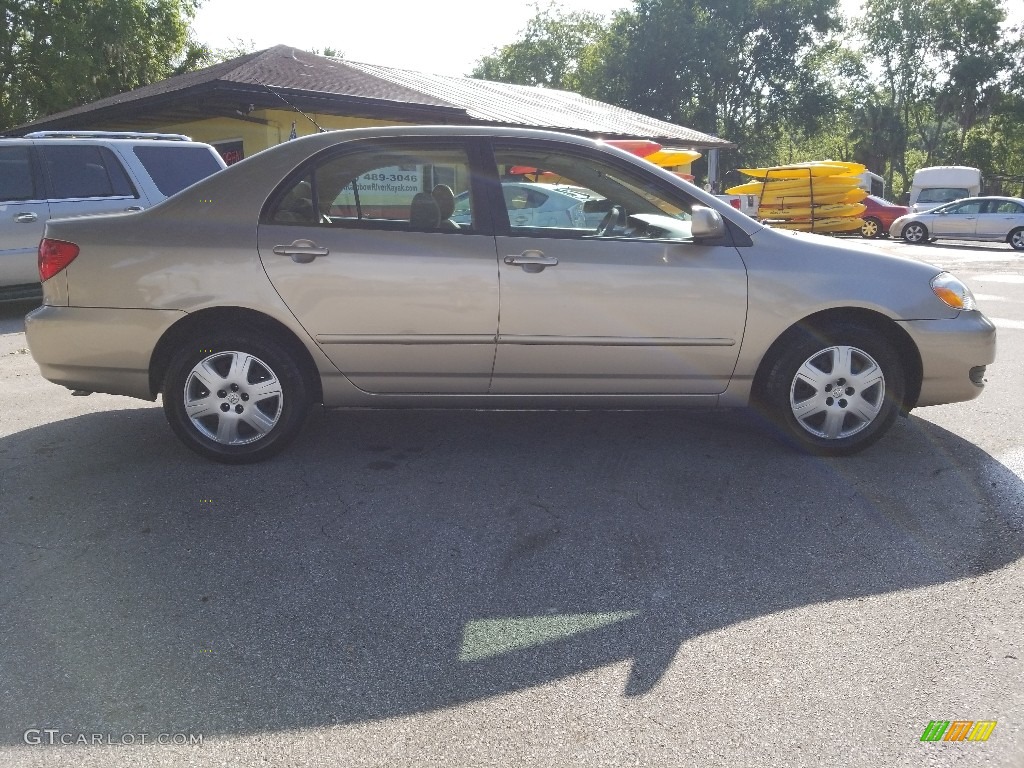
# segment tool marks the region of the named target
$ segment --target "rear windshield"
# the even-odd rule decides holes
[[[167,197],[222,169],[214,155],[207,147],[197,146],[149,146],[141,145],[134,147],[134,152],[144,166],[160,192]]]

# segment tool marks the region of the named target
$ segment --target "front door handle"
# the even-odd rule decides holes
[[[143,206],[133,205],[135,206],[130,206],[125,209],[126,212],[140,212],[144,210]]]
[[[293,261],[297,263],[310,263],[318,256],[325,256],[330,253],[329,249],[318,246],[315,242],[305,239],[300,239],[295,241],[290,245],[276,245],[273,249],[274,254],[290,256]]]
[[[19,214],[15,217],[15,221],[19,223],[30,223],[36,221],[38,218],[37,214],[33,212],[28,212]]]
[[[504,263],[511,266],[520,266],[524,267],[525,271],[535,272],[543,270],[545,267],[554,266],[559,263],[557,257],[549,256],[538,250],[527,250],[519,255],[507,255],[504,259]]]

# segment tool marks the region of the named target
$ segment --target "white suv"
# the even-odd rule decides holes
[[[40,294],[36,251],[48,219],[118,212],[141,211],[225,167],[225,163],[213,147],[177,134],[134,133],[89,131],[73,132],[48,131],[29,134],[22,138],[0,138],[0,299],[30,298]]]

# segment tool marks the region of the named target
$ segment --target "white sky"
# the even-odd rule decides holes
[[[477,61],[496,47],[512,42],[535,12],[535,3],[524,0],[468,0],[441,2],[420,0],[205,0],[193,24],[198,41],[216,48],[226,48],[240,42],[259,50],[280,44],[306,49],[338,48],[350,60],[449,75],[467,75]],[[602,15],[633,4],[622,0],[557,0],[557,4],[568,10],[588,10]],[[1015,20],[1024,20],[1024,4],[1019,0],[1003,0]],[[860,0],[841,0],[848,14],[860,8]]]

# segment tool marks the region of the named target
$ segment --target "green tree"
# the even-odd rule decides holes
[[[733,0],[724,3],[705,0],[638,0],[634,10],[617,14],[608,32],[595,44],[586,79],[599,98],[654,116],[736,141],[740,146],[738,162],[758,162],[775,156],[779,140],[791,125],[803,131],[813,131],[834,107],[836,94],[823,83],[818,68],[809,65],[828,33],[838,28],[837,0]]]
[[[583,92],[589,89],[581,77],[581,69],[590,49],[605,32],[605,22],[601,16],[587,12],[561,12],[552,3],[543,8],[537,3],[535,14],[528,23],[519,41],[501,47],[481,59],[470,74],[473,78]]]
[[[0,127],[6,128],[32,119],[151,83],[200,64],[209,52],[191,39],[189,26],[200,0],[0,0],[0,104]]]

